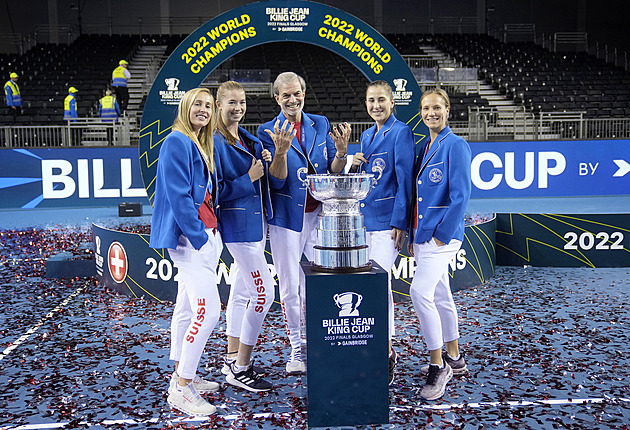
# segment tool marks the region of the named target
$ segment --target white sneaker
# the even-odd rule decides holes
[[[216,407],[212,405],[202,398],[200,394],[195,389],[191,383],[183,387],[178,384],[169,394],[167,400],[168,404],[173,408],[178,410],[186,414],[197,416],[206,416],[214,414],[216,411]]]
[[[430,365],[427,377],[427,381],[421,390],[420,393],[421,398],[428,400],[435,400],[441,398],[445,392],[446,384],[453,378],[453,372],[448,363],[444,363],[444,367],[440,369],[439,365]]]
[[[230,374],[230,368],[231,364],[236,362],[236,358],[230,358],[224,357],[223,360],[223,365],[221,369],[221,373],[226,376]]]
[[[306,373],[306,366],[304,362],[300,361],[293,360],[288,362],[287,361],[286,368],[287,373],[292,374],[302,374]]]
[[[215,392],[220,389],[220,384],[215,382],[205,380],[201,378],[197,375],[195,375],[192,384],[196,391],[199,393]],[[170,382],[169,387],[169,394],[176,388],[178,384],[179,376],[176,372],[173,372]]]
[[[290,360],[286,363],[286,369],[287,373],[292,374],[302,374],[306,373],[306,365],[302,359],[301,352],[301,348],[293,348]]]

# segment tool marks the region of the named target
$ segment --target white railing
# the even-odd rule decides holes
[[[553,52],[565,51],[588,51],[588,36],[586,32],[556,32],[554,35]]]
[[[145,70],[144,76],[142,84],[142,96],[148,95],[153,84],[158,74],[162,64],[163,59],[162,56],[156,56],[151,59]]]
[[[258,82],[242,82],[241,84],[245,90],[245,91],[248,96],[266,96],[271,97],[273,94],[272,87],[272,83]],[[212,89],[216,92],[221,83],[215,82],[203,82],[200,87]]]
[[[435,88],[439,88],[443,89],[448,93],[478,94],[480,91],[480,81],[422,81],[418,83],[423,93],[426,89]]]
[[[437,67],[438,61],[434,58],[427,54],[422,55],[404,55],[402,56],[405,61],[410,68],[430,68]]]
[[[132,134],[137,131],[133,121],[129,117],[124,117],[115,123],[102,121],[98,118],[77,118],[72,121],[67,121],[65,125],[45,126],[30,126],[16,125],[0,127],[0,147],[7,148],[42,147],[69,147],[92,146],[106,146],[110,145],[121,146],[129,146],[137,143],[137,139],[132,139]]]
[[[521,108],[517,107],[513,109],[479,108],[469,109],[469,122],[459,122],[457,126],[460,133],[474,141],[489,141],[501,139],[510,141],[515,140],[550,140],[585,139],[630,139],[630,118],[585,118],[585,112],[541,112],[536,115]]]
[[[454,132],[470,141],[498,141],[596,139],[630,139],[630,118],[585,118],[582,112],[568,113],[543,112],[536,115],[517,109],[511,110],[488,108],[470,109],[468,121],[448,121]],[[106,146],[134,146],[138,144],[138,123],[134,118],[124,117],[117,123],[105,123],[96,118],[80,118],[75,122],[68,122],[62,126],[8,126],[0,127],[0,148]],[[372,126],[374,122],[351,122],[352,129],[350,143],[359,143],[361,134],[367,129]],[[256,134],[259,124],[242,124],[247,131]]]

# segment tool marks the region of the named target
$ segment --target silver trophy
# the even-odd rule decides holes
[[[305,182],[311,195],[316,199],[322,202],[322,211],[318,217],[317,238],[317,244],[314,248],[314,258],[312,264],[312,270],[326,272],[355,272],[371,270],[371,263],[368,258],[365,229],[359,202],[367,197],[377,182],[372,173],[351,173],[349,174],[317,174],[307,175]]]

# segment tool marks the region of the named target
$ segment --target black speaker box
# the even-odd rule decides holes
[[[118,213],[119,217],[128,217],[139,216],[143,215],[142,203],[137,202],[127,202],[118,204]]]

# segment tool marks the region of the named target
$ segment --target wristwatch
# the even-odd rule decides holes
[[[341,157],[340,158],[338,152],[337,154],[336,152],[335,157],[343,161],[345,161],[347,158],[347,153],[345,154]]]

